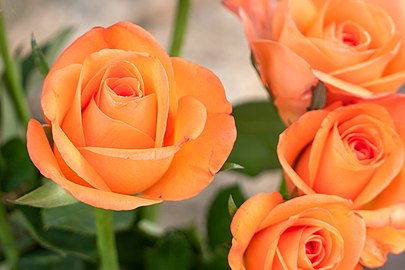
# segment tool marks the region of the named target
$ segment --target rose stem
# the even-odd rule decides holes
[[[10,54],[8,46],[4,18],[4,12],[0,12],[0,51],[3,61],[5,72],[5,80],[8,91],[18,116],[24,125],[26,126],[31,117],[26,99],[25,98],[22,85],[18,67],[16,62],[15,62]]]
[[[169,55],[174,57],[175,56],[179,56],[180,54],[187,25],[189,9],[190,5],[190,0],[178,0],[175,20],[174,22],[172,36],[171,46],[169,51]]]
[[[117,252],[115,244],[115,237],[113,227],[113,211],[97,208],[95,208],[96,223],[97,233],[97,243],[98,253],[101,264],[100,270],[118,270],[119,268]]]
[[[14,270],[17,269],[17,264],[19,256],[19,252],[15,243],[13,235],[8,222],[8,219],[2,197],[2,195],[0,192],[0,239],[2,247],[4,251],[7,263],[9,267],[9,268]]]

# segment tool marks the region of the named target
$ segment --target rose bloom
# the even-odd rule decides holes
[[[384,264],[388,252],[399,253],[405,250],[405,174],[404,153],[405,131],[405,95],[393,94],[370,103],[362,101],[349,105],[340,107],[332,106],[322,110],[308,112],[302,116],[281,134],[277,150],[280,162],[284,170],[289,192],[296,195],[320,193],[337,195],[353,201],[353,208],[366,219],[367,231],[367,238],[366,245],[361,258],[361,263],[370,267],[376,267]]]
[[[283,202],[282,197],[278,192],[270,194],[258,194],[246,201],[237,211],[232,221],[231,228],[233,237],[232,244],[228,257],[230,267],[234,270],[260,270],[269,269],[274,270],[309,269],[352,270],[356,268],[365,239],[365,227],[364,220],[350,210],[352,202],[336,196],[318,194],[302,196]]]
[[[221,81],[209,70],[180,58],[170,58],[150,34],[140,27],[127,22],[121,22],[106,28],[96,27],[79,38],[64,51],[51,69],[44,82],[41,103],[46,122],[51,126],[54,145],[50,145],[40,123],[34,119],[30,121],[27,133],[27,142],[29,154],[33,162],[43,175],[50,178],[79,200],[96,207],[118,210],[124,210],[157,203],[166,200],[182,200],[196,195],[212,181],[231,151],[236,135],[234,120],[231,114],[231,104],[227,101]]]
[[[372,98],[397,91],[405,81],[405,2],[396,0],[333,0],[329,1],[315,0],[282,0],[278,1],[264,0],[224,0],[224,5],[240,17],[241,19],[263,82],[270,90],[283,121],[288,124],[292,122],[305,112],[310,105],[311,97],[311,88],[320,80],[327,86],[329,99],[334,100],[346,95],[367,98]]]

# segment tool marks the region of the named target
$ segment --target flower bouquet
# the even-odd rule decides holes
[[[32,35],[30,52],[25,55],[11,53],[7,41],[3,13],[0,22],[0,44],[5,94],[1,96],[0,171],[1,175],[0,226],[0,269],[198,269],[266,270],[323,269],[351,270],[383,267],[391,255],[405,251],[405,96],[399,92],[405,80],[405,4],[399,1],[365,0],[223,0],[221,9],[234,13],[241,21],[250,50],[245,50],[269,98],[265,101],[246,102],[232,107],[220,78],[209,69],[180,56],[191,6],[189,0],[179,0],[173,24],[171,46],[167,53],[152,34],[135,22],[121,21],[106,27],[97,26],[75,38],[52,62],[47,55],[70,34],[69,30],[62,31],[49,41],[39,42]],[[210,199],[204,228],[187,225],[164,229],[159,221],[160,205],[172,201],[174,205],[198,195],[210,185],[219,172],[233,170],[233,174],[255,176],[270,169],[279,172],[280,180],[268,177],[258,193],[247,197],[240,185],[226,186]],[[41,116],[32,118],[27,101],[27,81],[31,73],[43,75],[40,97]],[[15,134],[7,134],[10,121],[17,125]],[[278,192],[268,187],[276,180],[279,184]]]

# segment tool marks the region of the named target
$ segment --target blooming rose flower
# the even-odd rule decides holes
[[[361,100],[356,104],[340,107],[330,107],[323,110],[312,111],[305,114],[284,131],[280,136],[278,147],[278,156],[285,173],[289,192],[293,194],[311,194],[316,193],[333,194],[353,200],[353,209],[357,209],[359,214],[364,216],[367,226],[367,237],[366,246],[361,259],[361,263],[372,268],[384,264],[388,252],[398,253],[405,250],[405,169],[404,158],[405,124],[404,120],[405,96],[395,94],[369,103]]]
[[[310,0],[306,1],[298,0],[224,0],[224,4],[241,18],[263,82],[269,89],[281,116],[285,123],[291,123],[306,111],[310,104],[311,96],[311,88],[319,79],[327,86],[329,99],[334,100],[343,96],[352,96],[370,98],[397,91],[405,81],[405,6],[405,1],[389,0],[336,0],[326,1]]]
[[[232,148],[236,135],[234,120],[231,115],[231,105],[226,99],[223,87],[219,79],[209,70],[180,58],[170,58],[150,34],[138,26],[123,21],[107,28],[96,27],[79,38],[63,52],[52,68],[45,80],[41,102],[46,122],[51,126],[54,145],[49,144],[42,127],[38,121],[32,119],[28,126],[27,139],[28,149],[31,159],[43,175],[50,178],[79,200],[96,207],[118,210],[133,209],[139,206],[154,204],[166,200],[182,200],[197,194],[210,183],[227,158]]]
[[[351,201],[343,199],[337,196],[316,194],[297,197],[283,203],[280,193],[258,194],[246,201],[237,211],[232,221],[231,228],[233,237],[232,244],[228,257],[230,267],[234,270],[257,270],[270,269],[274,270],[297,269],[319,269],[342,270],[353,270],[357,266],[361,251],[364,245],[365,235],[365,224],[361,217],[350,211]]]

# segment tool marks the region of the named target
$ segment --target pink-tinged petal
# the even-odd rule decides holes
[[[28,125],[27,138],[27,145],[30,157],[35,165],[45,177],[50,178],[57,183],[69,193],[76,198],[81,201],[92,206],[102,208],[114,210],[130,210],[138,207],[160,203],[161,199],[144,196],[129,196],[96,189],[79,185],[72,182],[65,178],[61,171],[59,166],[54,156],[42,127],[40,123],[35,120],[31,120]]]
[[[240,207],[234,216],[231,225],[231,230],[233,237],[232,246],[228,255],[228,262],[232,269],[244,269],[244,254],[252,238],[257,231],[262,221],[272,209],[283,201],[282,196],[278,193],[265,194],[261,193],[252,197],[243,204]]]
[[[310,104],[311,96],[311,88],[318,82],[312,73],[310,67],[307,62],[288,48],[281,44],[271,41],[262,40],[254,42],[254,49],[257,54],[258,59],[261,64],[260,71],[263,75],[274,99],[279,111],[280,115],[285,123],[290,123],[296,120],[302,114],[306,111]],[[292,116],[291,112],[299,112]],[[280,72],[281,69],[285,72]]]
[[[364,219],[368,228],[382,228],[388,226],[397,229],[405,230],[405,200],[403,202],[387,207],[374,210],[357,210],[356,212],[361,215]]]
[[[123,122],[111,118],[106,115],[98,108],[93,98],[83,113],[83,126],[84,134],[87,146],[104,147],[116,148],[137,149],[148,148],[153,147],[155,143],[151,137],[139,130]]]

